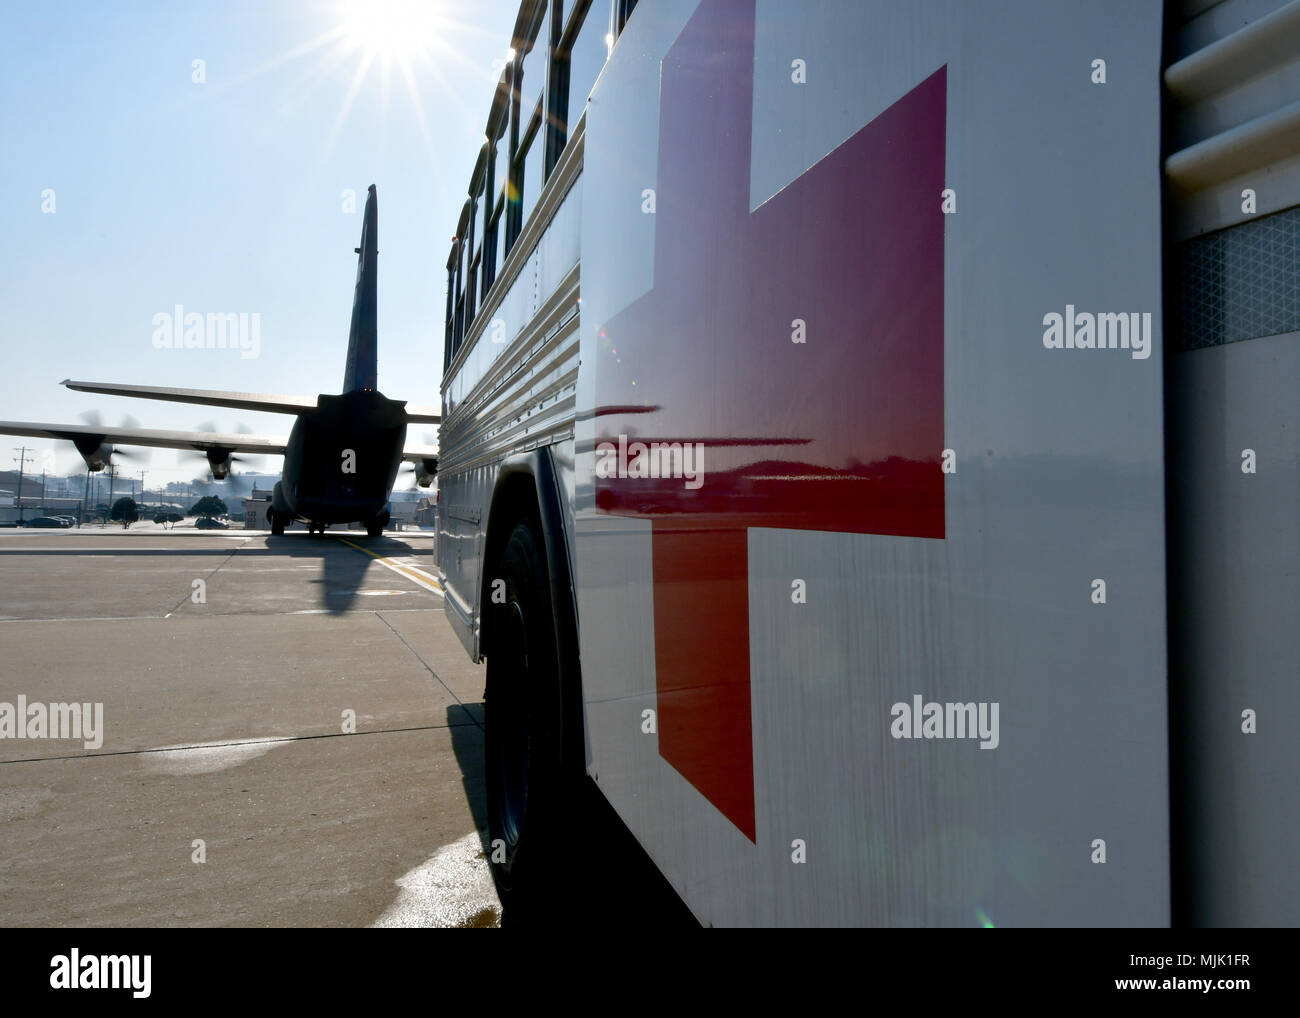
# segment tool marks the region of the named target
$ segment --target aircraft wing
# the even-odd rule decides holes
[[[230,391],[161,387],[64,380],[61,384],[73,390],[95,393],[267,412],[296,414],[317,407],[317,397],[279,394],[261,394]]]
[[[426,461],[432,461],[436,464],[440,452],[436,447],[407,445],[403,450],[402,457],[405,461],[418,463]]]
[[[132,445],[193,450],[205,453],[210,450],[275,455],[284,454],[288,438],[209,432],[194,432],[136,428],[111,428],[100,426],[82,426],[0,421],[0,433],[22,436],[65,440],[74,442],[92,438],[115,445]]]
[[[86,392],[266,412],[296,414],[317,407],[317,397],[283,394],[264,394],[230,391],[148,386],[68,380],[64,380],[61,384],[70,389]],[[438,408],[406,405],[406,412],[409,423],[441,423],[442,415]]]

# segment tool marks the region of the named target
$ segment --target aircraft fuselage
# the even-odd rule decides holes
[[[316,409],[300,413],[290,434],[284,456],[282,480],[275,486],[271,508],[278,518],[301,520],[310,524],[332,524],[370,521],[384,515],[402,457],[407,422],[403,402],[388,399],[378,392],[362,390],[336,395],[320,395]]]

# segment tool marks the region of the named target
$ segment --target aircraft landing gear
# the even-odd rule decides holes
[[[386,511],[366,524],[367,533],[369,537],[377,537],[381,536],[390,519],[390,514]]]
[[[285,531],[285,522],[273,511],[268,511],[268,520],[271,530],[272,536],[283,536]]]

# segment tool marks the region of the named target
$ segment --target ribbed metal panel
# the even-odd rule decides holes
[[[578,362],[578,269],[576,265],[534,320],[522,332],[509,351],[497,359],[458,408],[450,427],[445,423],[441,433],[440,473],[445,475],[468,470],[525,451],[572,437]]]
[[[444,378],[442,392],[445,416],[440,429],[438,563],[454,628],[473,658],[478,659],[478,612],[484,532],[499,464],[511,455],[572,440],[579,359],[581,177],[585,120],[579,120],[534,209],[515,243]]]
[[[1172,238],[1180,240],[1300,204],[1300,0],[1229,0],[1208,6],[1201,0],[1170,4],[1171,62],[1165,72],[1169,153],[1164,163],[1172,200]],[[1248,211],[1246,191],[1253,192],[1254,210]]]

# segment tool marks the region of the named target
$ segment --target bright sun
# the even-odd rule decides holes
[[[412,59],[438,47],[441,38],[449,26],[438,5],[430,0],[349,0],[344,4],[339,29],[345,45],[361,50],[366,59],[377,59],[383,64],[395,62],[404,68],[408,67]]]
[[[293,61],[312,58],[311,80],[341,70],[350,77],[324,151],[331,152],[363,87],[370,80],[377,80],[381,96],[380,117],[387,116],[391,81],[398,80],[404,88],[427,152],[433,157],[435,148],[424,109],[423,95],[430,87],[446,97],[456,99],[456,75],[482,74],[494,79],[498,70],[473,62],[465,54],[466,35],[477,31],[451,11],[451,0],[335,0],[329,7],[327,29],[239,76],[241,81],[251,79]]]

